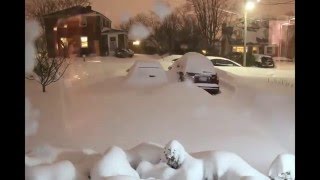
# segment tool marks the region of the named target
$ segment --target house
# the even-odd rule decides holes
[[[265,54],[273,56],[281,56],[291,58],[293,58],[295,53],[295,44],[294,40],[295,28],[294,22],[291,17],[291,20],[261,20],[252,22],[248,25],[247,30],[247,35],[246,39],[247,43],[247,51],[254,53]],[[223,25],[222,29],[221,48],[220,55],[225,56],[232,52],[244,52],[244,44],[243,40],[244,32],[244,28],[242,25],[238,26],[229,26]]]
[[[64,54],[67,55],[77,55],[75,56],[91,55],[102,56],[114,54],[115,48],[127,48],[128,40],[127,32],[122,30],[113,29],[111,25],[112,21],[99,12],[92,10],[91,6],[84,7],[82,6],[76,6],[49,14],[43,16],[43,20],[45,28],[45,37],[46,37],[48,53],[51,58],[59,55],[60,49],[59,43],[62,43],[66,48]]]

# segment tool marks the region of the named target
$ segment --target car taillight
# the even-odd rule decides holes
[[[219,84],[219,79],[217,74],[213,75],[212,74],[211,81],[212,79],[212,83]]]

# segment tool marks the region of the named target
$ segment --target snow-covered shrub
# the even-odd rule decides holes
[[[130,165],[127,159],[127,157],[125,153],[121,148],[114,146],[110,148],[109,148],[104,155],[101,160],[100,160],[95,164],[91,170],[90,174],[91,176],[91,180],[98,180],[105,179],[105,177],[114,176],[124,175],[127,176],[131,176],[139,179],[139,175],[138,174]]]
[[[270,167],[269,172],[268,174],[271,179],[276,180],[294,180],[295,178],[295,156],[291,154],[287,154],[286,153],[278,155],[272,163]]]
[[[142,143],[128,150],[126,150],[127,157],[130,164],[135,170],[139,164],[143,161],[147,161],[153,164],[156,164],[160,162],[162,153],[163,153],[163,147],[162,147],[159,145],[152,143]]]
[[[183,146],[177,141],[176,140],[172,140],[165,146],[164,151],[165,156],[167,161],[167,164],[171,167],[175,169],[178,169],[182,164],[185,159],[185,155],[186,153]]]
[[[47,165],[30,166],[32,167],[30,167],[26,166],[25,172],[25,176],[26,180],[76,180],[76,171],[74,165],[69,161],[62,161]]]

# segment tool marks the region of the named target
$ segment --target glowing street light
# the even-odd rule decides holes
[[[249,11],[253,9],[254,9],[255,5],[256,4],[252,1],[248,0],[246,0],[244,11],[244,21],[245,19],[244,26],[244,54],[243,58],[244,66],[246,66],[246,56],[247,50],[246,46],[247,30],[247,11]],[[256,1],[259,2],[259,0]]]

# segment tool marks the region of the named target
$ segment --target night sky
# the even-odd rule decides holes
[[[135,15],[140,12],[147,12],[152,10],[153,6],[157,0],[91,0],[93,9],[105,15],[110,18],[113,22],[113,27],[119,24],[122,18],[126,16],[131,16]],[[258,5],[253,11],[248,14],[248,16],[255,17],[259,17],[268,15],[269,16],[277,16],[284,15],[291,12],[294,13],[294,4],[289,5],[272,5],[274,6],[266,5]],[[172,7],[175,7],[185,2],[185,0],[167,0]],[[271,3],[284,2],[288,0],[261,0],[261,2],[267,3]],[[238,4],[236,12],[242,12]],[[244,0],[231,0],[234,2],[241,2]]]

